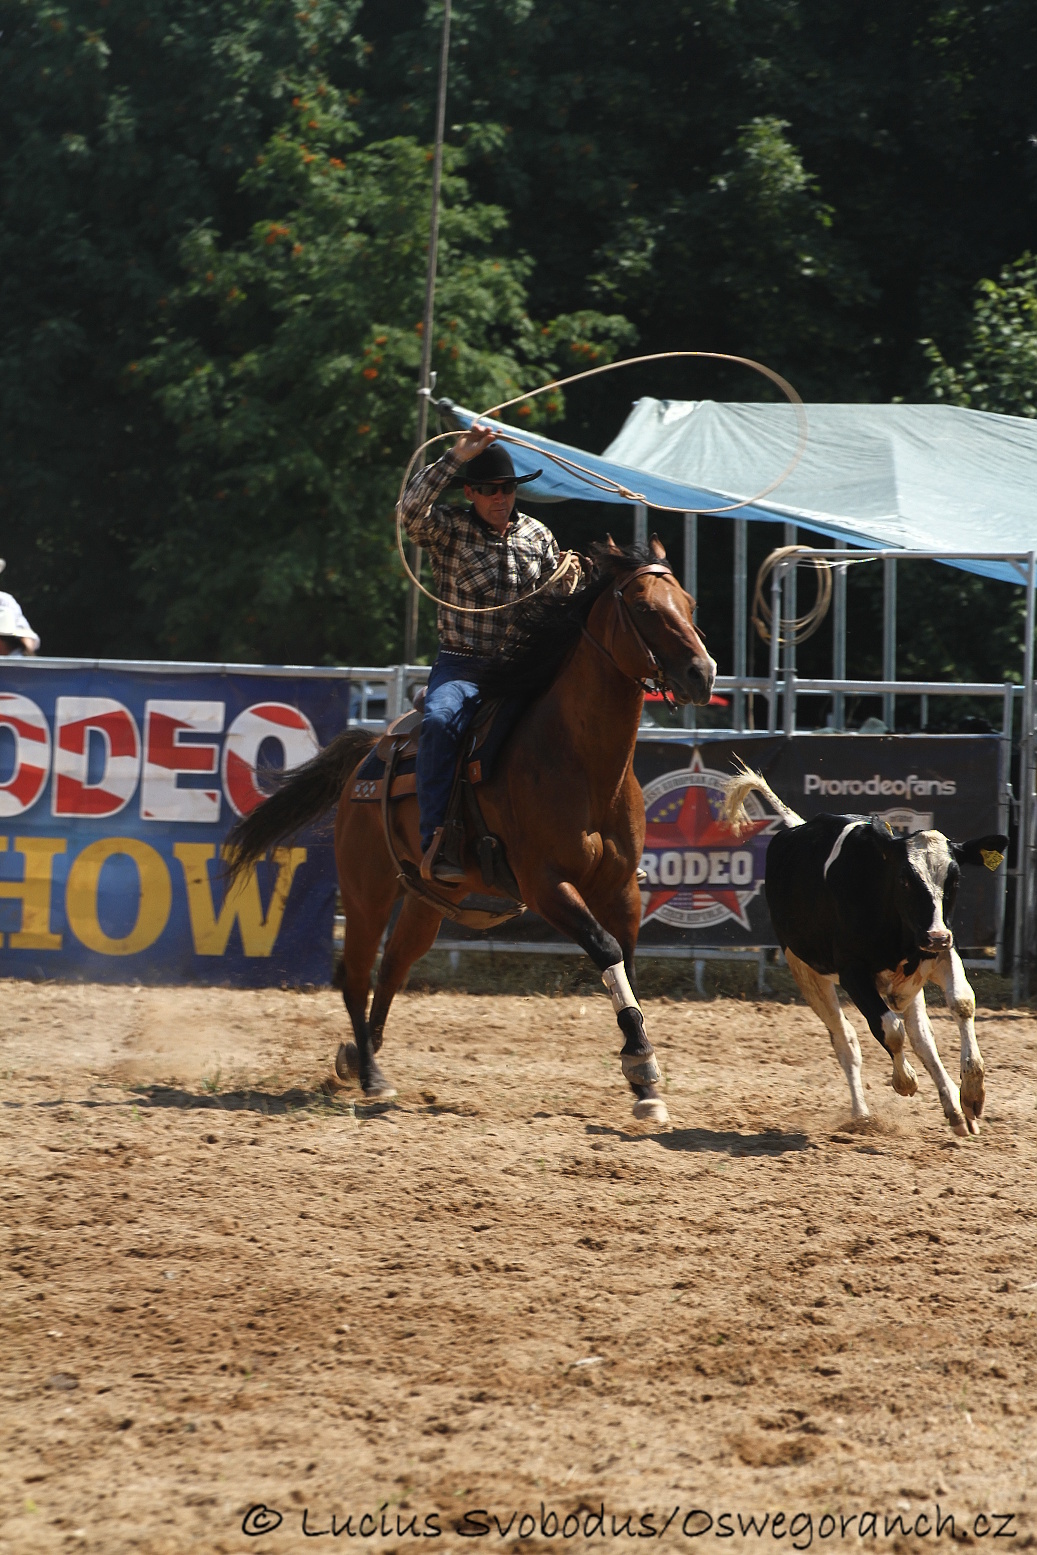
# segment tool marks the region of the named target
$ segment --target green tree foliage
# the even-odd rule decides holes
[[[1030,252],[1002,270],[998,281],[984,280],[977,285],[974,307],[964,347],[965,355],[960,369],[949,365],[933,341],[923,342],[932,368],[928,384],[933,398],[973,409],[1037,418],[1037,258]]]
[[[1019,0],[653,0],[459,0],[455,10],[451,120],[475,151],[475,189],[511,211],[514,242],[537,260],[530,301],[539,312],[570,310],[591,284],[632,319],[646,348],[695,346],[765,356],[811,398],[879,400],[923,395],[927,370],[916,341],[956,331],[973,284],[1034,243],[1037,230],[1037,98],[1032,87],[1037,51],[1037,7]],[[356,81],[362,121],[381,127],[431,122],[439,6],[413,0],[366,0],[357,23],[369,45]],[[614,380],[603,393],[613,420],[636,392],[754,396],[754,382],[683,369],[645,381]]]
[[[349,52],[352,0],[309,0],[307,10],[270,0],[3,0],[0,57],[0,480],[9,584],[23,599],[49,653],[144,654],[161,651],[161,635],[143,607],[128,568],[143,532],[161,527],[169,509],[171,433],[153,404],[130,394],[127,364],[145,354],[179,273],[179,249],[186,232],[209,220],[231,238],[247,232],[256,214],[239,180],[288,111],[296,83],[318,69],[331,51]]]
[[[109,0],[0,0],[0,488],[9,579],[52,652],[377,658],[399,652],[400,588],[384,524],[411,439],[427,208],[440,4],[432,0]],[[930,337],[959,368],[960,391],[1015,410],[1008,348],[998,368],[969,336],[973,286],[1037,243],[1037,7],[1020,0],[571,0],[455,0],[448,133],[452,145],[435,356],[442,390],[476,406],[626,338],[615,318],[626,317],[645,350],[695,346],[760,357],[786,374],[808,398],[873,399],[952,392],[917,340]],[[766,390],[753,377],[687,363],[595,379],[557,407],[563,437],[600,448],[639,393],[749,397]]]
[[[52,652],[312,659],[385,658],[399,652],[402,598],[387,519],[413,436],[430,193],[430,154],[404,138],[359,149],[347,82],[365,46],[352,33],[357,4],[318,0],[301,11],[281,0],[16,0],[6,6],[0,124],[4,147],[0,259],[0,397],[9,572]],[[433,354],[445,390],[478,404],[499,400],[548,375],[559,351],[565,362],[606,351],[629,330],[586,310],[534,326],[524,307],[529,261],[490,253],[507,222],[501,210],[471,203],[459,172],[447,180],[438,308],[448,325]]]
[[[179,435],[180,458],[166,526],[139,555],[145,593],[171,649],[230,659],[260,650],[267,661],[383,663],[399,652],[404,593],[390,516],[413,447],[429,220],[429,167],[427,150],[404,138],[349,151],[349,137],[319,86],[311,98],[296,97],[294,129],[277,132],[244,182],[268,215],[241,242],[226,247],[209,227],[195,230],[183,246],[187,278],[170,301],[171,324],[139,371]],[[442,391],[485,408],[555,375],[555,359],[602,357],[626,332],[622,320],[586,314],[535,326],[525,309],[525,263],[493,257],[491,244],[506,222],[502,211],[470,203],[462,177],[448,174],[444,182],[437,320],[432,358]],[[519,425],[537,421],[536,403],[517,407]],[[549,415],[562,413],[561,394],[548,400]]]

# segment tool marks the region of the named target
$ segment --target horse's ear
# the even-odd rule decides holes
[[[650,539],[649,548],[652,555],[656,560],[660,561],[665,560],[666,556],[665,549],[657,534],[653,533]]]
[[[616,543],[610,533],[606,532],[606,541],[607,549],[610,553],[617,554],[621,554],[621,549]]]

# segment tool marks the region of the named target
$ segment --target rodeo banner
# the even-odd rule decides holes
[[[745,804],[751,826],[737,840],[721,819],[725,780],[735,772],[737,758],[761,772],[782,800],[806,819],[823,812],[876,816],[899,834],[936,828],[956,841],[1007,828],[1000,813],[1000,742],[997,736],[904,736],[810,735],[740,738],[728,735],[678,741],[653,741],[649,734],[638,741],[634,769],[644,791],[647,830],[641,863],[647,877],[642,893],[641,946],[773,947],[776,943],[763,891],[766,853],[770,838],[783,823],[760,795],[750,795]],[[994,946],[1003,906],[1004,875],[964,869],[953,925],[957,944],[966,950]],[[489,939],[547,941],[558,938],[542,921],[529,915],[489,933]]]
[[[163,666],[142,668],[7,660],[0,671],[0,976],[122,982],[264,985],[326,984],[330,979],[336,879],[330,829],[305,832],[228,890],[221,850],[231,824],[262,800],[256,771],[302,764],[347,724],[350,683],[338,677]]]

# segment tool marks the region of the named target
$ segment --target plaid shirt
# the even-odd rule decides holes
[[[472,507],[437,503],[436,498],[457,475],[463,463],[452,451],[417,474],[408,485],[401,504],[404,525],[410,539],[429,551],[436,594],[450,604],[474,607],[500,605],[521,598],[556,569],[559,559],[558,544],[549,530],[535,519],[514,510],[504,534],[499,534],[478,519]],[[490,658],[502,649],[512,614],[507,609],[480,615],[462,614],[441,605],[438,610],[439,645],[445,650]]]

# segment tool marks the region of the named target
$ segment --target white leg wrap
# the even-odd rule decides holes
[[[620,961],[609,967],[602,973],[602,982],[609,992],[614,1010],[617,1015],[624,1009],[633,1008],[640,1010],[640,1006],[633,993],[625,968],[624,963]]]

